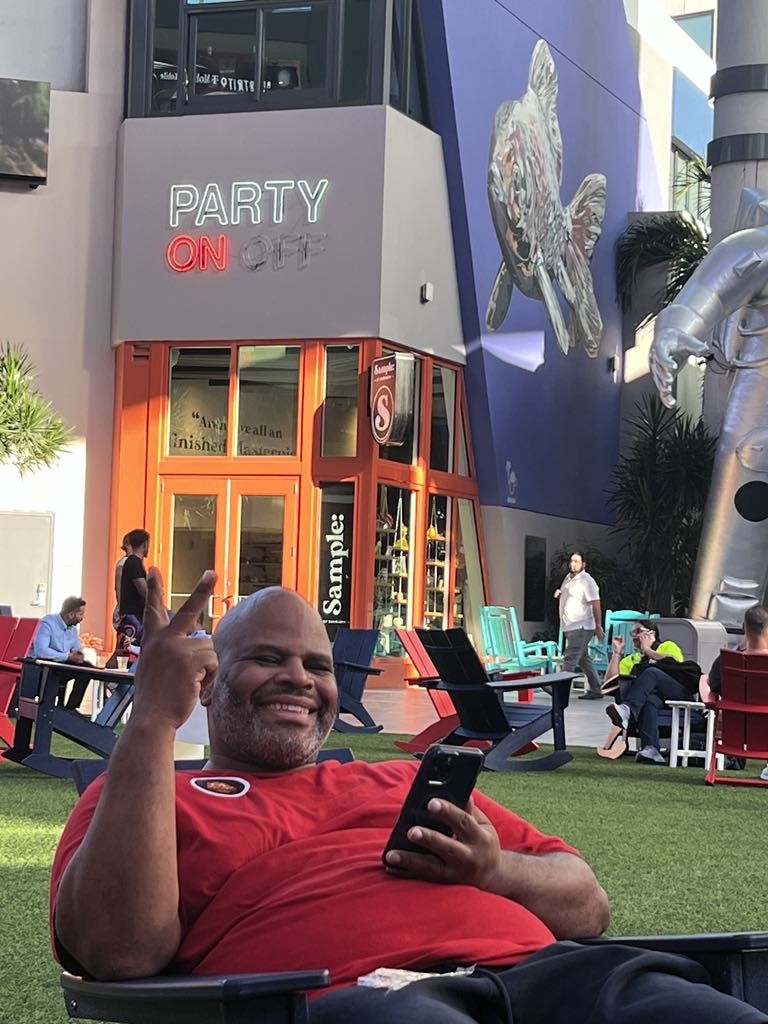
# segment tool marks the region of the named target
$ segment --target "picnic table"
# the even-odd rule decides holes
[[[12,746],[0,754],[4,758],[53,776],[71,778],[70,758],[51,753],[52,736],[56,733],[105,758],[110,756],[117,739],[114,728],[133,700],[133,674],[127,670],[111,669],[27,657],[19,659],[22,666],[16,727]],[[55,705],[60,683],[83,678],[114,685],[115,689],[94,722],[76,711]]]

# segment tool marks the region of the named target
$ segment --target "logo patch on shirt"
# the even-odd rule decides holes
[[[190,784],[195,788],[213,796],[229,798],[244,796],[250,788],[250,781],[237,777],[221,777],[203,776],[190,779]]]

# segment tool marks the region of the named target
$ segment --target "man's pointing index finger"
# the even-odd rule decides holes
[[[172,632],[186,635],[199,628],[199,617],[206,607],[211,596],[217,579],[216,573],[212,570],[206,570],[199,579],[193,591],[173,617],[168,627]]]

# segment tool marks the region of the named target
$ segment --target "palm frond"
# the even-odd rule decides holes
[[[699,264],[708,251],[708,234],[704,225],[686,211],[654,214],[634,221],[617,239],[616,248],[615,280],[618,299],[623,312],[627,312],[631,306],[636,289],[638,277],[645,271],[659,267],[667,267],[665,286],[656,297],[656,308],[647,315],[643,322],[647,322],[664,306],[671,302]]]
[[[686,162],[684,168],[676,177],[673,183],[673,191],[675,203],[680,206],[687,205],[687,201],[690,195],[694,190],[699,190],[700,200],[697,204],[696,216],[707,219],[710,210],[711,188],[711,172],[700,155],[694,153]]]
[[[34,386],[35,374],[34,366],[26,353],[18,346],[6,342],[0,345],[0,464],[13,464],[23,474],[33,469],[54,464],[72,438],[71,431],[46,399]]]

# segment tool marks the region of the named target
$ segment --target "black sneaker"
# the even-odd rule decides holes
[[[577,699],[584,700],[602,700],[604,695],[601,691],[597,691],[587,690],[585,693],[580,695]]]

